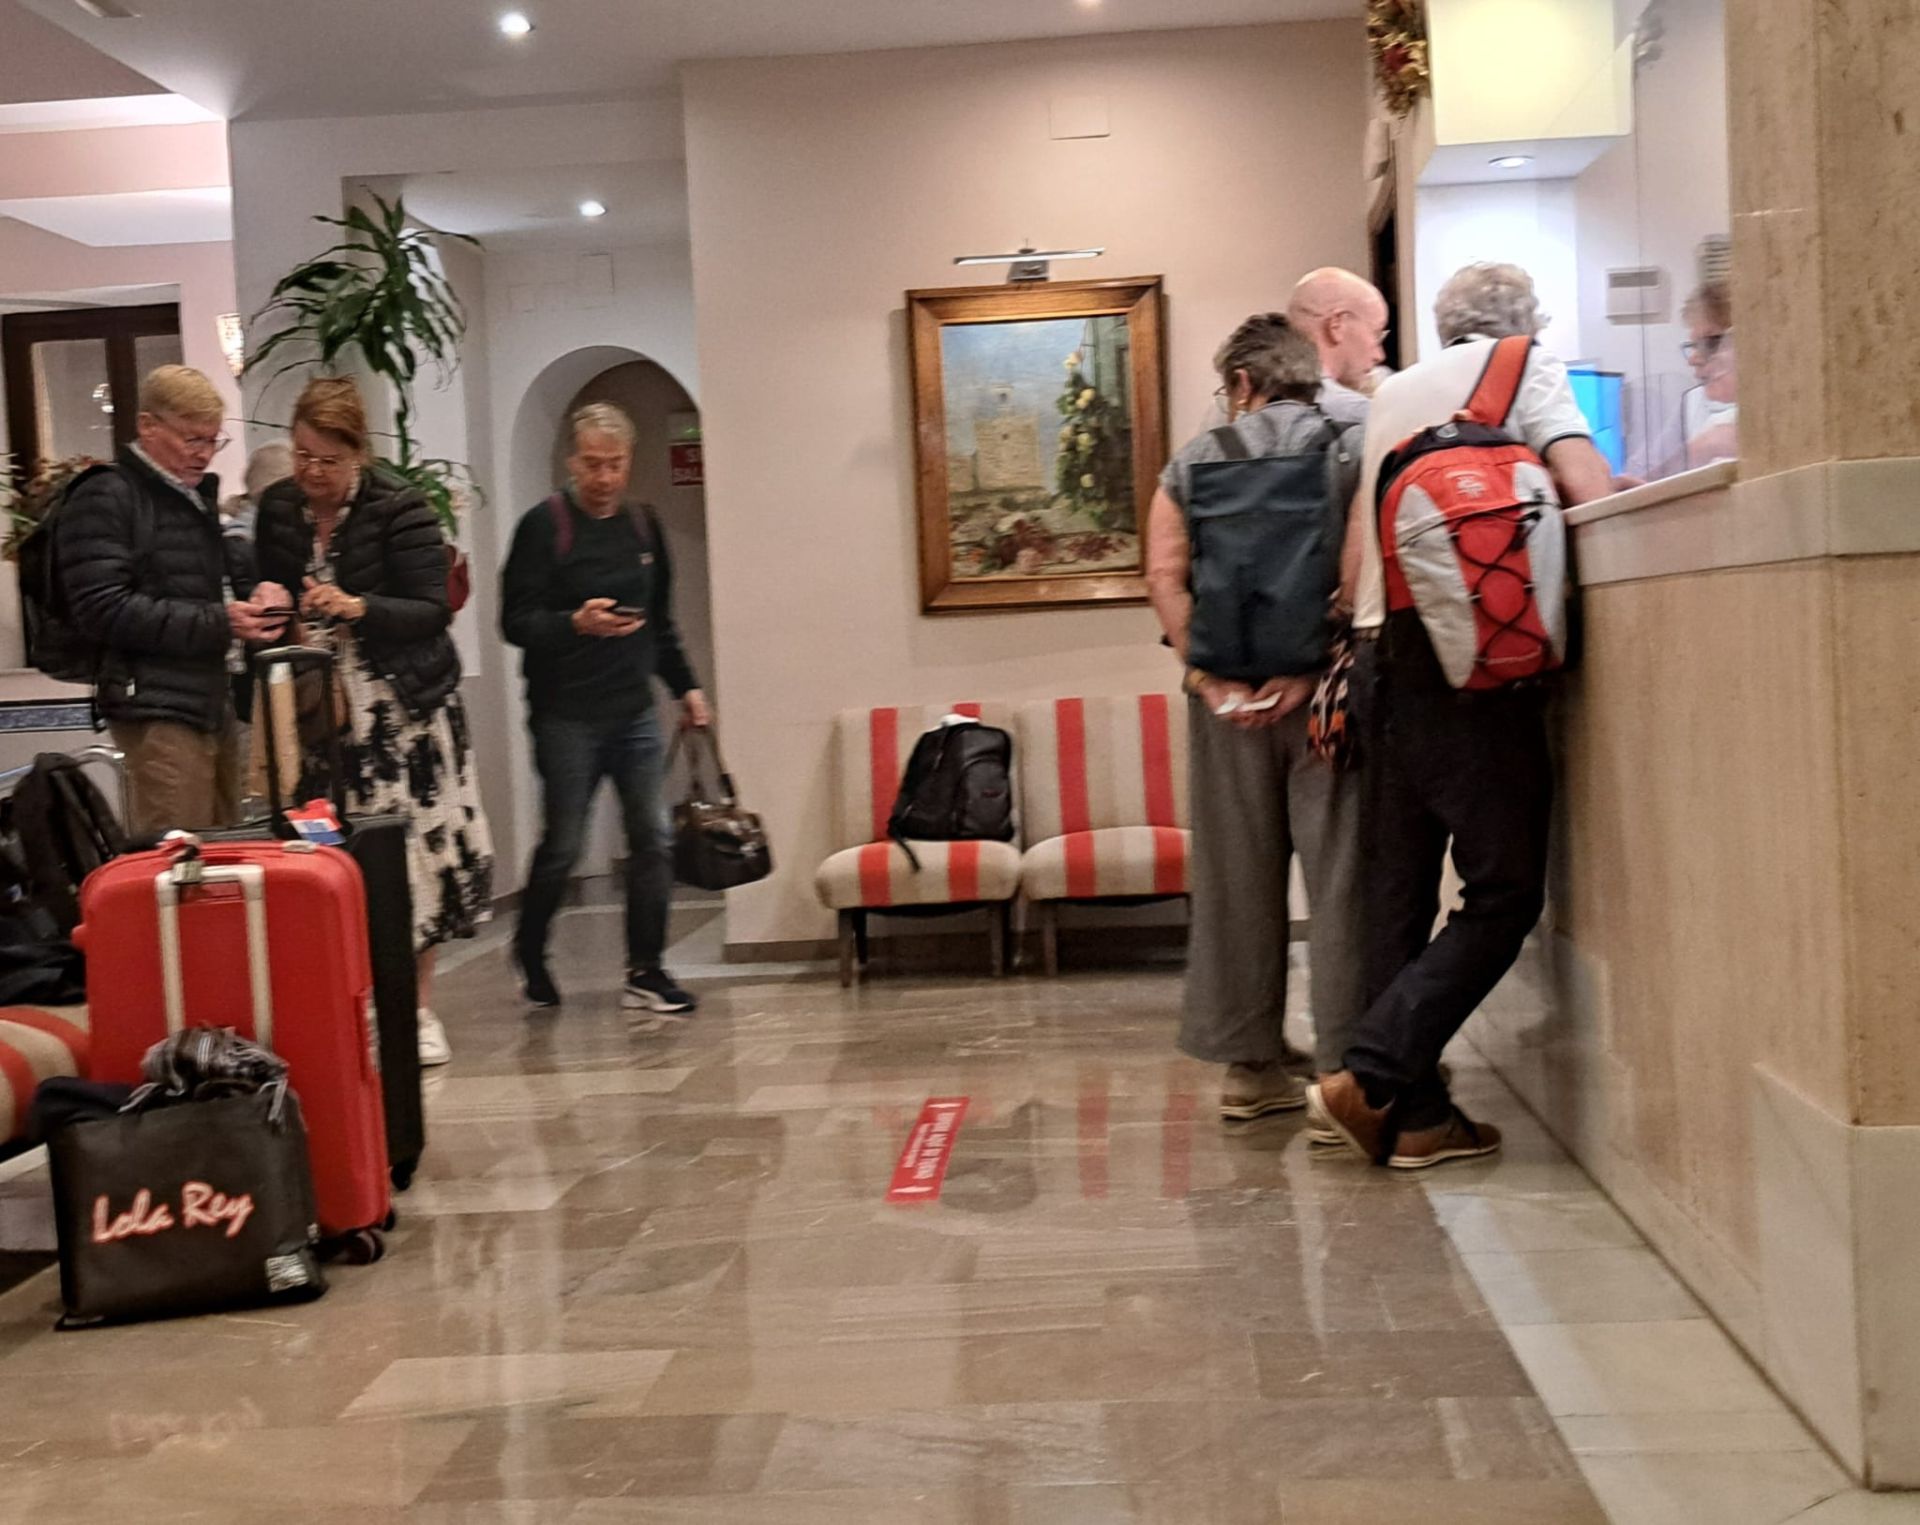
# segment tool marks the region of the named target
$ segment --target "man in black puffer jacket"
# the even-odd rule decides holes
[[[217,481],[207,470],[222,445],[223,399],[203,374],[184,366],[165,366],[150,374],[141,388],[136,442],[121,451],[113,469],[95,472],[77,486],[55,520],[55,555],[64,598],[76,627],[103,648],[95,702],[127,764],[129,830],[134,836],[169,829],[228,825],[239,817],[241,761],[229,677],[241,643],[266,640],[279,633],[267,606],[290,601],[283,587],[251,585],[252,569],[228,550],[217,513]]]

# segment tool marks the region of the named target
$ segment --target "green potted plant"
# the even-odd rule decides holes
[[[390,384],[394,399],[394,450],[379,463],[415,484],[434,506],[450,538],[456,533],[461,510],[482,500],[469,466],[442,458],[421,456],[414,434],[414,390],[423,361],[449,375],[458,368],[467,320],[464,305],[429,256],[435,237],[451,237],[478,248],[471,236],[434,234],[408,223],[402,198],[390,202],[370,192],[375,211],[350,208],[343,217],[316,216],[315,220],[340,230],[340,241],[283,276],[251,322],[273,327],[245,363],[243,374],[252,374],[279,360],[267,383],[291,371],[313,366],[330,375],[355,353],[368,371]]]

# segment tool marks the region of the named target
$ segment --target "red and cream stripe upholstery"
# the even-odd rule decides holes
[[[1028,847],[1023,861],[1022,888],[1030,900],[1051,900],[1186,894],[1188,890],[1187,739],[1183,704],[1165,693],[1111,698],[1065,698],[1028,704],[1021,709],[1018,748]]]
[[[1021,855],[1012,843],[968,841],[913,844],[921,866],[917,872],[903,851],[891,842],[876,842],[836,853],[823,864],[816,875],[816,890],[830,909],[843,910],[1003,901],[1013,898],[1020,885]]]
[[[902,850],[886,841],[887,823],[908,758],[919,736],[951,713],[964,714],[1011,731],[1014,717],[1007,706],[964,701],[956,704],[845,711],[838,718],[836,851],[816,873],[816,890],[824,905],[836,910],[1008,900],[1018,891],[1021,854],[1011,842],[914,843],[922,867],[917,874]]]
[[[41,1081],[56,1077],[87,1075],[90,1059],[89,1032],[73,1018],[85,1019],[82,1012],[68,1007],[62,1016],[29,1007],[0,1008],[0,1141],[15,1141],[25,1134],[34,1093]]]

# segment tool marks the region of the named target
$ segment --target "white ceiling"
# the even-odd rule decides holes
[[[1361,0],[984,0],[645,0],[407,0],[139,0],[136,20],[97,20],[71,0],[18,1],[148,77],[225,117],[327,117],[671,92],[679,65],[692,59],[820,53],[1086,35],[1105,32],[1260,23],[1360,15]],[[498,35],[496,17],[516,4],[535,20],[534,35],[516,44]]]
[[[219,121],[217,116],[182,96],[167,92],[145,94],[0,104],[0,135],[56,131],[179,125]]]
[[[0,217],[14,218],[92,248],[230,241],[232,234],[232,192],[227,186],[200,189],[0,200]]]
[[[395,188],[403,195],[409,212],[434,228],[481,237],[490,248],[537,242],[542,248],[564,243],[604,247],[686,243],[690,233],[685,166],[677,160],[478,172],[440,172],[399,177]],[[609,209],[603,218],[581,218],[578,206],[591,198]]]

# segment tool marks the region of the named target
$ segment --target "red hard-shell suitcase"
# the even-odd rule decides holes
[[[186,1025],[233,1027],[285,1058],[306,1117],[320,1229],[367,1259],[379,1253],[378,1231],[390,1217],[389,1179],[379,1078],[371,1048],[368,1014],[372,982],[363,884],[357,867],[343,851],[300,843],[199,843],[189,839],[149,852],[122,856],[89,876],[82,889],[78,941],[86,952],[93,1079],[137,1084],[147,1048]]]

